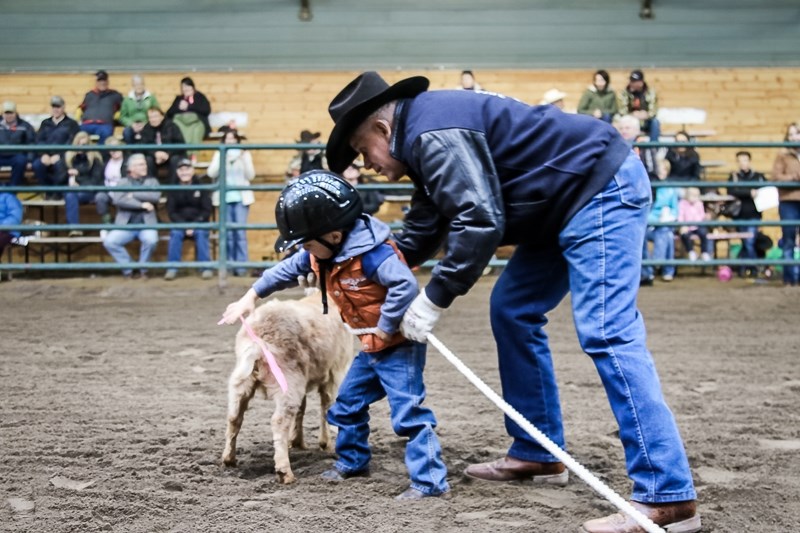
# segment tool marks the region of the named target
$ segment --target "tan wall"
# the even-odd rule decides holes
[[[645,71],[647,82],[658,91],[661,107],[692,107],[707,111],[707,124],[687,127],[691,130],[713,130],[715,134],[703,140],[738,141],[781,141],[788,123],[800,120],[800,68],[709,68],[705,69],[653,69]],[[302,129],[322,131],[324,141],[332,125],[326,109],[330,99],[359,72],[207,72],[189,73],[198,89],[209,97],[214,111],[242,111],[248,113],[249,123],[244,130],[250,143],[293,143]],[[486,89],[506,94],[536,104],[547,89],[556,87],[567,93],[566,108],[575,110],[582,93],[591,81],[592,70],[489,70],[476,72],[477,79]],[[19,113],[47,113],[50,95],[58,94],[66,98],[68,110],[74,110],[93,83],[93,75],[85,74],[0,74],[0,98],[17,101]],[[256,168],[261,179],[279,182],[293,151],[271,151],[255,153]],[[165,109],[179,91],[179,81],[186,73],[144,73],[146,83]],[[450,70],[384,72],[387,81],[393,82],[408,76],[421,74],[430,78],[432,89],[452,88],[459,82],[459,72]],[[734,164],[733,149],[701,149],[701,159],[724,161],[726,165],[714,170],[726,174]],[[252,208],[251,222],[270,222],[275,204],[267,195]],[[251,260],[271,255],[271,237],[254,234],[251,239]],[[753,150],[755,168],[769,172],[776,149]],[[130,74],[111,71],[111,86],[124,93],[129,90]],[[628,70],[610,70],[612,87],[619,90],[626,82]],[[381,213],[390,219],[399,217],[397,206],[388,206]],[[667,133],[676,131],[680,126],[666,124],[661,128]]]

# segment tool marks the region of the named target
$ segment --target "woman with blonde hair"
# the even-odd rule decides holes
[[[774,181],[793,182],[800,182],[800,148],[796,147],[783,148],[774,161],[772,174]],[[779,215],[781,220],[800,220],[800,186],[796,188],[779,188]],[[797,246],[798,225],[782,226],[781,247],[784,259],[793,259],[795,255],[795,250]],[[785,265],[783,271],[783,281],[786,286],[797,286],[800,282],[800,266],[796,265],[791,266]],[[787,128],[784,142],[800,143],[800,128],[797,123],[791,123]]]
[[[75,136],[72,143],[74,148],[65,153],[65,173],[59,181],[67,184],[75,189],[64,194],[66,220],[67,224],[79,224],[80,204],[95,203],[95,191],[79,191],[80,186],[103,186],[104,161],[100,153],[94,150],[86,149],[90,144],[89,134],[80,130]],[[69,231],[69,236],[81,236],[84,232],[77,230]]]

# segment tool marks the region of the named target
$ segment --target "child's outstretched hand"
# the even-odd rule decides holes
[[[240,316],[246,317],[254,311],[255,307],[255,303],[258,297],[254,290],[251,288],[242,298],[228,305],[222,317],[218,323],[218,325],[231,325],[238,321]]]
[[[306,275],[299,275],[297,278],[299,287],[301,287],[304,291],[305,297],[315,293],[319,291],[319,287],[318,282],[316,276],[314,272],[310,272]]]

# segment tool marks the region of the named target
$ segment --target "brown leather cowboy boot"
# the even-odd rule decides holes
[[[502,482],[511,481],[531,481],[535,483],[543,483],[561,486],[566,485],[568,480],[568,472],[561,462],[549,463],[526,461],[507,456],[493,462],[477,464],[468,466],[464,472],[467,477],[488,481]]]
[[[694,533],[701,530],[701,523],[700,516],[696,511],[696,504],[694,500],[687,501],[655,504],[648,504],[632,501],[632,505],[659,526],[665,529],[670,533]],[[587,533],[645,533],[644,529],[625,513],[617,513],[606,517],[588,521],[583,524],[580,532]]]

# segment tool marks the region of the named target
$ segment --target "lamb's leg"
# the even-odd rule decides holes
[[[327,420],[327,413],[333,403],[337,388],[337,384],[331,381],[322,384],[318,389],[320,400],[321,415],[320,420],[319,445],[320,449],[327,451],[333,451],[334,444],[329,431],[329,426]]]
[[[276,397],[276,408],[271,420],[271,425],[273,434],[274,458],[276,477],[279,483],[288,484],[295,481],[295,477],[291,469],[288,452],[289,437],[293,424],[303,399],[293,396],[291,386],[289,392],[285,395],[278,393]]]
[[[236,466],[236,441],[242,424],[245,411],[256,390],[256,381],[252,376],[235,384],[233,377],[229,382],[228,395],[228,411],[225,448],[222,455],[222,460],[225,466]]]
[[[290,447],[296,449],[305,449],[303,425],[306,406],[306,402],[307,396],[304,396],[297,414],[294,420],[291,433],[292,437],[290,444]]]

